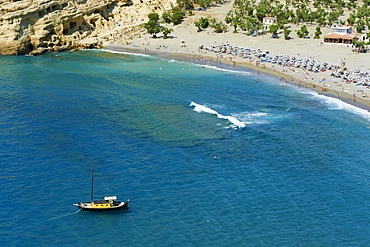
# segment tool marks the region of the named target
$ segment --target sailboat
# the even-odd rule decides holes
[[[106,196],[102,199],[98,200],[94,200],[94,169],[92,169],[91,196],[91,201],[89,202],[78,202],[77,204],[73,204],[73,205],[78,207],[82,210],[89,211],[109,211],[122,209],[126,209],[128,208],[128,204],[130,200],[128,200],[125,202],[121,201],[117,201],[117,197],[115,196]]]

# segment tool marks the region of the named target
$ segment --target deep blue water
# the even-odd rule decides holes
[[[253,72],[221,69],[148,56],[135,56],[98,51],[80,51],[76,52],[55,53],[34,57],[0,57],[0,195],[1,199],[0,222],[0,246],[370,246],[370,184],[369,135],[370,114],[366,111],[339,101],[293,85],[281,86],[278,78]],[[95,195],[117,195],[121,200],[131,199],[130,208],[122,212],[99,213],[78,211],[72,204],[90,198],[90,170],[95,167]]]

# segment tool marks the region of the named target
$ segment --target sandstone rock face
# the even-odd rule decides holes
[[[176,4],[176,0],[57,0],[0,0],[0,54],[6,55],[39,54],[49,51],[84,48],[100,48],[111,43],[124,43],[140,30],[140,24],[147,22],[147,15],[152,12],[162,13],[167,10],[170,10]]]

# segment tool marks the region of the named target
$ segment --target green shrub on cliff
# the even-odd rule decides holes
[[[185,16],[185,13],[179,10],[175,10],[177,9],[173,10],[170,16],[170,18],[171,22],[175,25],[180,24],[183,20]]]
[[[189,0],[177,0],[177,4],[180,8],[185,9],[192,9],[193,7],[193,3]]]
[[[143,24],[143,26],[147,31],[149,34],[153,35],[153,38],[156,38],[156,34],[162,31],[162,28],[158,25],[159,15],[156,13],[150,13],[148,16],[149,20],[148,22]]]

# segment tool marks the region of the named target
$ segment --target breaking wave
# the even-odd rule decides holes
[[[101,49],[101,51],[111,53],[120,54],[131,55],[138,56],[151,57],[151,56],[147,54],[137,53],[136,51],[134,52],[132,52],[118,51],[106,49]]]
[[[198,104],[194,102],[191,102],[190,105],[194,107],[194,111],[199,112],[203,112],[211,114],[216,116],[221,119],[225,119],[232,123],[235,127],[239,128],[243,128],[246,127],[246,124],[240,121],[235,117],[231,116],[225,116],[212,109],[202,105]]]
[[[324,104],[328,105],[328,109],[335,110],[344,110],[352,114],[355,114],[361,117],[366,120],[370,121],[370,113],[368,110],[360,108],[351,104],[345,102],[339,99],[322,95],[316,92],[309,92],[309,93],[314,99],[318,100]]]
[[[195,64],[198,66],[206,68],[213,69],[218,71],[230,73],[244,75],[251,75],[254,73],[247,71],[235,70],[231,69],[221,68],[213,65],[209,65]]]

